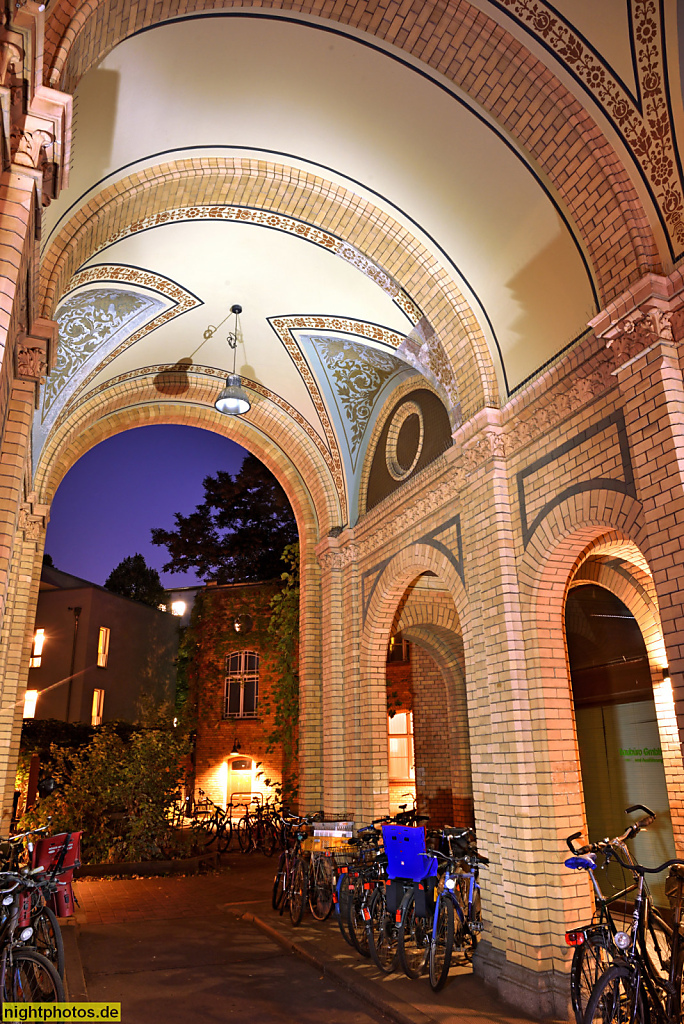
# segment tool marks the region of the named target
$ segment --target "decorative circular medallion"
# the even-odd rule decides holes
[[[422,453],[424,438],[424,424],[422,411],[418,404],[412,401],[406,401],[396,410],[391,421],[387,436],[385,450],[387,470],[395,481],[402,481],[412,473]],[[411,422],[414,416],[418,422]]]
[[[247,634],[253,629],[253,618],[248,614],[240,614],[235,619],[233,624],[235,632],[241,634]]]

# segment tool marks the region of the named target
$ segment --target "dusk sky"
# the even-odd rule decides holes
[[[203,498],[202,479],[222,469],[235,474],[238,470],[247,451],[223,436],[198,428],[170,425],[153,425],[123,432],[97,445],[76,463],[62,481],[53,501],[45,549],[52,557],[57,568],[102,585],[113,568],[124,558],[139,552],[149,565],[157,569],[166,588],[197,583],[195,575],[162,573],[160,568],[169,557],[166,548],[152,545],[150,535],[151,527],[174,528],[174,512],[190,513]]]

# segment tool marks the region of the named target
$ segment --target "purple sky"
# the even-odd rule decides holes
[[[190,513],[203,498],[202,480],[221,468],[235,474],[247,452],[234,442],[206,430],[186,426],[154,425],[123,432],[99,444],[79,460],[64,478],[54,498],[45,549],[53,558],[56,567],[101,585],[115,566],[125,557],[140,552],[148,564],[158,570],[166,588],[196,583],[194,574],[161,574],[161,566],[168,558],[167,548],[151,545],[151,527],[174,528],[174,512]]]

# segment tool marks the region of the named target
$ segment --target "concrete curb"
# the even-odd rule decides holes
[[[260,930],[283,948],[305,960],[340,985],[344,987],[398,1024],[437,1024],[436,1020],[388,992],[382,992],[378,984],[359,976],[349,968],[339,965],[334,958],[324,953],[314,944],[304,941],[297,942],[252,913],[246,912],[238,916],[243,920],[253,924]]]
[[[88,1002],[88,995],[78,943],[78,924],[74,927],[62,928],[65,960],[65,977],[64,982],[67,1001],[78,1002]]]

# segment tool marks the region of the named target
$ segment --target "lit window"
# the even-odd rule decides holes
[[[91,721],[91,725],[96,726],[101,725],[102,723],[105,689],[94,689],[93,694]]]
[[[24,698],[23,718],[34,718],[39,690],[26,690]]]
[[[106,668],[107,666],[109,649],[110,635],[110,629],[107,627],[101,626],[99,630],[98,644],[97,665],[99,667]]]
[[[179,617],[183,616],[186,610],[186,603],[183,601],[174,601],[171,605],[172,614]]]
[[[239,651],[226,655],[226,668],[224,717],[228,718],[249,717],[255,717],[257,713],[258,700],[259,656],[257,652],[251,651]]]
[[[395,636],[391,636],[389,641],[387,655],[387,662],[390,663],[398,662],[402,663],[410,661],[410,643],[403,638]]]
[[[45,639],[45,631],[42,627],[36,630],[33,641],[32,652],[29,664],[29,668],[39,668],[41,665],[41,657]],[[32,716],[24,716],[27,717],[34,717]]]
[[[408,781],[415,779],[413,739],[413,724],[411,712],[398,712],[392,717],[388,717],[389,777],[391,781]]]

